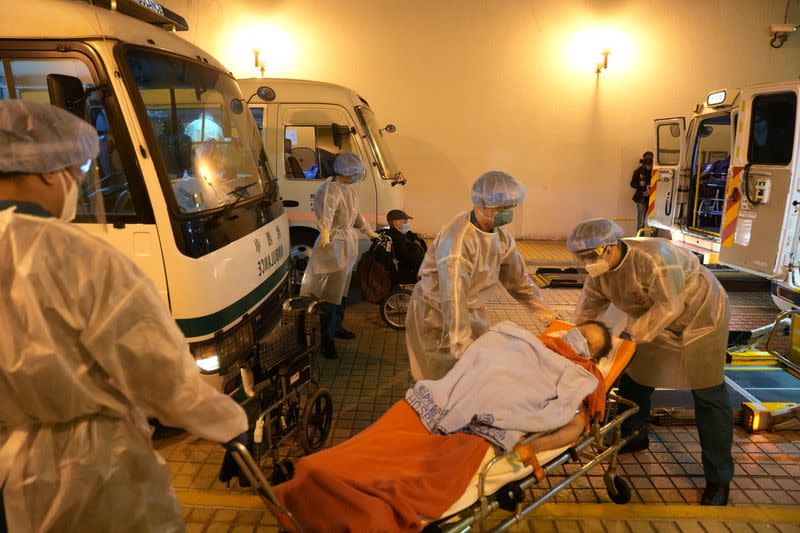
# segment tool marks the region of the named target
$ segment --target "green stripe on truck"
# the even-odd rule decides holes
[[[205,316],[185,319],[176,319],[176,323],[187,338],[193,338],[212,334],[239,318],[246,312],[254,307],[272,292],[286,275],[289,269],[289,261],[286,260],[263,282],[252,291],[233,303],[221,310]]]

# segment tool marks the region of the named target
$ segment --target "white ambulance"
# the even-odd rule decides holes
[[[21,99],[56,103],[80,115],[96,127],[102,143],[97,163],[108,222],[101,225],[89,210],[82,209],[75,223],[104,239],[133,259],[153,281],[186,337],[202,371],[213,374],[250,348],[276,321],[287,288],[289,229],[275,177],[268,165],[257,126],[246,109],[240,88],[227,69],[204,51],[179,37],[175,32],[187,29],[184,19],[151,0],[113,0],[103,1],[33,0],[22,5],[12,0],[0,0],[0,8],[5,15],[0,20],[0,99]]]
[[[655,120],[656,149],[648,214],[648,225],[670,230],[673,240],[704,255],[707,262],[718,262],[740,270],[771,279],[773,297],[778,305],[800,307],[800,273],[798,269],[798,207],[800,203],[800,176],[798,170],[798,97],[800,82],[794,81],[711,92],[703,103],[698,105],[687,129],[683,117]]]
[[[276,172],[289,222],[292,245],[296,247],[312,245],[318,232],[311,208],[314,195],[321,183],[333,174],[333,160],[338,153],[348,151],[355,153],[366,163],[368,177],[357,185],[361,211],[370,224],[378,227],[386,225],[386,214],[389,210],[404,208],[404,185],[406,181],[393,159],[387,137],[397,129],[391,124],[381,125],[365,99],[349,88],[323,82],[287,79],[263,78],[239,79],[245,97],[256,93],[259,87],[269,87],[271,102],[255,97],[250,104],[250,109],[262,133],[271,166]],[[366,238],[362,238],[362,249],[366,248]]]

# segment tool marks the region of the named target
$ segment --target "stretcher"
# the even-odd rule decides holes
[[[462,494],[455,497],[434,516],[421,512],[410,520],[403,518],[403,526],[391,529],[437,531],[468,531],[481,526],[485,518],[499,508],[514,512],[495,529],[503,532],[577,479],[607,462],[604,478],[609,497],[616,503],[627,503],[632,495],[627,482],[617,475],[617,455],[621,447],[634,438],[636,434],[623,438],[621,434],[621,422],[639,410],[635,404],[617,396],[611,389],[633,356],[635,345],[629,341],[614,338],[612,353],[598,365],[605,378],[607,406],[603,420],[589,420],[589,428],[573,445],[536,454],[536,461],[523,460],[525,446],[547,433],[527,435],[509,454],[496,454],[493,446],[480,447],[478,461],[462,461],[470,470],[461,474],[468,481]],[[336,464],[350,459],[364,450],[374,454],[376,437],[390,443],[414,432],[399,417],[382,422],[401,406],[402,400],[372,426],[344,443],[304,459],[310,464],[322,462],[323,457],[336,470]],[[306,517],[290,515],[291,504],[283,485],[277,487],[277,496],[257,469],[249,474],[273,513],[284,527],[300,531]],[[527,489],[539,486],[562,465],[569,462],[579,462],[581,467],[558,482],[547,492],[531,501],[525,501]],[[336,496],[335,485],[315,471],[309,478],[324,479],[324,491]],[[353,467],[338,465],[338,477],[359,476]],[[573,325],[556,321],[545,333],[568,329]],[[363,517],[368,510],[355,508],[352,499],[342,506]],[[401,494],[403,486],[392,486],[385,494]],[[384,482],[365,490],[378,495]],[[472,435],[455,434],[446,438],[459,439],[476,438]],[[323,501],[315,510],[315,514],[322,515],[326,509]],[[396,516],[402,514],[399,509],[390,509],[388,513]],[[360,470],[369,470],[373,466],[365,462]],[[408,513],[408,501],[399,506]],[[408,458],[400,458],[398,464],[409,463]],[[342,513],[331,513],[332,520]],[[376,461],[385,461],[387,457],[377,457]],[[302,481],[297,478],[286,485]],[[422,427],[417,416],[416,427]],[[359,478],[353,485],[363,484]],[[407,489],[406,495],[415,492]]]

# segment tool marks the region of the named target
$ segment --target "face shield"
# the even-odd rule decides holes
[[[106,223],[105,194],[113,194],[113,184],[109,183],[104,188],[96,161],[91,158],[81,165],[71,167],[66,170],[76,182],[78,190],[75,223],[90,223],[97,224],[102,231],[107,231]]]

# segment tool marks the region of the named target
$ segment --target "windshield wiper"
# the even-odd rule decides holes
[[[236,200],[232,203],[224,206],[222,210],[212,215],[208,218],[208,222],[216,221],[220,218],[228,215],[242,200],[246,198],[245,194],[250,187],[258,184],[255,180],[254,182],[247,184],[238,186],[232,189],[227,195],[237,195]]]

